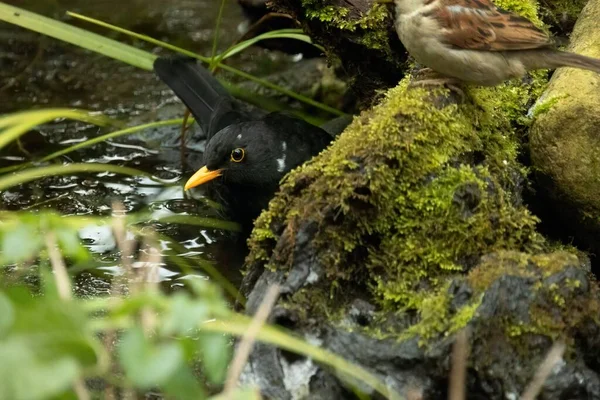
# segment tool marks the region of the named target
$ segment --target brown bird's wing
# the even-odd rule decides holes
[[[500,51],[534,49],[552,46],[554,44],[547,34],[538,28],[530,21],[514,13],[497,8],[490,0],[441,0],[438,9],[428,15],[437,20],[443,30],[443,36],[447,44],[458,48],[476,50]]]

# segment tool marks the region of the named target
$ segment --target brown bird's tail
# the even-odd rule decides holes
[[[529,55],[521,58],[528,69],[551,68],[570,67],[593,71],[600,74],[600,59],[589,57],[574,53],[555,50],[534,50],[529,52]]]

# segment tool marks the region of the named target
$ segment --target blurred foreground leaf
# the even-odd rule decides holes
[[[98,354],[99,344],[91,332],[86,330],[86,315],[74,304],[66,303],[54,296],[34,297],[24,288],[12,288],[0,295],[0,311],[12,313],[12,319],[3,314],[0,318],[0,332],[4,334],[0,339],[0,400],[32,400],[52,398],[68,390],[76,379],[84,370],[97,367],[100,359]]]

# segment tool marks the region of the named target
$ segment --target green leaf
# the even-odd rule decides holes
[[[311,38],[308,35],[304,34],[299,30],[290,30],[284,29],[282,30],[272,31],[261,34],[237,44],[233,46],[217,57],[217,60],[220,62],[240,52],[262,40],[275,39],[279,39],[283,38],[299,40],[313,45]],[[315,47],[322,49],[322,47],[315,45]]]
[[[175,398],[179,400],[200,400],[206,398],[206,394],[204,389],[198,381],[189,366],[183,364],[162,387],[165,394],[169,397]]]
[[[72,385],[75,379],[82,375],[84,368],[96,367],[99,359],[100,344],[91,331],[86,330],[86,317],[76,302],[64,302],[53,296],[40,296],[34,297],[23,287],[11,287],[0,294],[0,322],[5,334],[0,340],[0,400],[31,400],[55,398],[64,394]],[[10,327],[7,331],[8,323],[11,319]]]
[[[61,301],[58,297],[48,296],[31,298],[30,294],[21,290],[5,291],[15,308],[15,318],[10,335],[27,342],[30,347],[40,359],[49,360],[58,359],[62,357],[70,357],[77,361],[82,367],[95,367],[99,360],[102,347],[92,332],[87,330],[86,317],[78,303]]]
[[[157,58],[153,54],[70,25],[12,6],[0,2],[0,19],[5,21],[64,41],[98,53],[102,54],[148,71],[152,71],[153,61]]]
[[[45,162],[50,161],[56,158],[84,148],[116,138],[139,132],[146,129],[157,128],[165,126],[180,125],[183,123],[183,118],[174,119],[149,123],[131,127],[95,137],[60,150],[45,156],[36,162]],[[4,173],[20,169],[35,164],[32,162],[27,162],[6,167],[0,168],[0,173]],[[190,124],[194,121],[193,118],[189,118]]]
[[[0,400],[27,400],[48,399],[65,391],[72,384],[79,374],[79,369],[75,359],[67,356],[61,356],[51,359],[44,359],[37,353],[36,349],[31,347],[31,342],[23,338],[16,337],[6,341],[0,341],[0,391]]]
[[[64,255],[79,262],[83,262],[90,259],[90,255],[88,251],[81,242],[77,230],[64,227],[57,227],[54,230],[61,250]]]
[[[238,222],[224,220],[215,218],[193,216],[189,215],[172,215],[163,217],[157,219],[157,221],[164,223],[170,223],[200,226],[222,230],[237,231],[241,231],[241,226]]]
[[[270,82],[224,64],[219,64],[218,67],[241,77],[252,81],[305,103],[336,115],[342,116],[346,114],[334,108],[324,104],[280,86],[274,84]],[[74,17],[130,36],[177,52],[188,56],[196,58],[208,64],[212,61],[210,57],[204,57],[193,52],[147,36],[143,35],[91,18],[74,13],[68,12],[67,14]]]
[[[181,366],[184,361],[183,352],[177,343],[168,343],[155,345],[147,339],[139,327],[135,327],[128,331],[124,336],[119,346],[119,357],[125,371],[127,377],[140,389],[147,389],[165,384]]]
[[[0,337],[4,337],[8,331],[12,327],[14,320],[14,310],[11,302],[7,296],[0,291]]]
[[[5,263],[15,263],[29,260],[35,257],[41,249],[43,244],[42,239],[38,231],[37,227],[30,223],[26,223],[23,221],[13,229],[2,233],[2,261]]]
[[[105,116],[99,115],[93,115],[90,111],[70,109],[46,109],[42,110],[29,111],[13,114],[0,118],[0,149],[15,140],[36,126],[49,122],[59,118],[66,118],[94,124],[101,126],[117,122]],[[4,4],[0,3],[0,14]]]
[[[208,378],[212,383],[219,384],[223,382],[231,356],[232,345],[230,343],[230,337],[226,335],[217,333],[209,333],[203,332],[199,339],[198,343],[204,369]]]
[[[60,299],[60,295],[58,291],[58,288],[55,276],[51,270],[49,263],[45,263],[39,266],[39,273],[41,285],[42,292],[46,299],[50,299],[54,301]]]
[[[163,336],[178,334],[189,334],[196,330],[199,324],[208,318],[210,314],[210,310],[206,302],[194,301],[186,293],[177,293],[171,297],[171,308],[170,313],[166,315],[162,323],[161,332]]]

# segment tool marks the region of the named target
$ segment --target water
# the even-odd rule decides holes
[[[0,114],[33,108],[72,107],[100,111],[133,125],[183,116],[183,108],[170,92],[153,74],[4,23],[0,23]],[[175,215],[194,215],[218,217],[219,213],[200,199],[186,198],[179,181],[200,166],[204,142],[197,131],[192,131],[184,166],[180,157],[179,127],[166,127],[103,143],[64,156],[59,162],[84,162],[107,163],[138,168],[175,184],[162,185],[148,179],[101,173],[51,177],[22,185],[0,193],[1,207],[6,210],[57,210],[66,215],[110,215],[112,202],[120,201],[128,212],[149,212],[152,219]],[[210,54],[218,4],[216,0],[54,0],[11,0],[7,3],[73,23],[64,14],[68,10],[103,20],[205,54]],[[164,253],[171,249],[192,261],[201,258],[215,263],[222,274],[236,286],[240,279],[239,269],[243,259],[243,243],[225,231],[194,226],[151,222],[152,228],[181,245],[185,252],[181,253],[167,240],[161,239],[160,244]],[[23,137],[21,148],[13,144],[0,154],[0,167],[32,159],[109,131],[81,123],[63,121],[39,128]],[[92,225],[81,230],[80,237],[95,256],[94,268],[78,275],[75,288],[81,296],[108,293],[110,276],[121,273],[118,267],[120,256],[109,227]],[[230,64],[252,74],[263,75],[279,70],[295,61],[294,57],[252,48],[238,57]],[[244,18],[235,3],[228,1],[221,27],[221,50],[239,35],[236,30]],[[163,286],[174,290],[190,278],[165,257],[161,265],[160,275]],[[136,46],[161,54],[167,53],[147,44],[135,42]],[[204,278],[203,271],[196,271],[193,276]],[[86,23],[74,22],[79,26],[90,28]],[[120,40],[128,39],[110,34]]]

